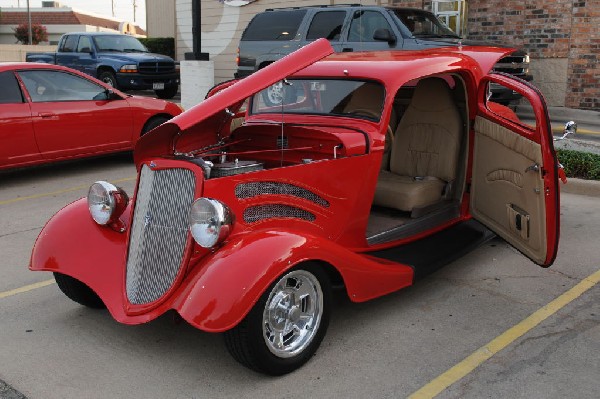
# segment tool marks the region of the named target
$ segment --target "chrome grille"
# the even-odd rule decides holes
[[[268,205],[259,205],[246,208],[243,214],[243,218],[246,223],[251,223],[273,218],[290,218],[301,219],[309,221],[315,221],[315,215],[303,209],[292,206],[281,204],[270,204]]]
[[[131,231],[127,263],[126,286],[128,301],[133,304],[144,304],[152,302],[163,296],[172,285],[181,267],[188,234],[188,217],[190,207],[194,199],[195,185],[195,178],[192,171],[179,168],[154,171],[144,164],[141,173]]]
[[[157,62],[139,62],[139,74],[158,74],[174,72],[175,70],[175,66],[174,62],[170,61],[161,61]]]
[[[250,198],[261,195],[288,195],[304,199],[325,207],[329,207],[329,202],[311,191],[298,186],[286,183],[274,182],[251,182],[237,185],[235,189],[235,194],[237,198]]]

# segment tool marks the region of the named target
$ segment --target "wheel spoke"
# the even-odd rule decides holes
[[[276,348],[281,350],[284,349],[284,337],[283,332],[276,332],[274,335],[273,340],[273,344]]]

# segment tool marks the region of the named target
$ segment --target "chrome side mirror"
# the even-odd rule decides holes
[[[564,140],[568,138],[568,136],[575,134],[577,131],[577,123],[573,121],[570,121],[565,124],[565,127],[562,136],[558,138],[554,138],[554,141],[559,141]]]

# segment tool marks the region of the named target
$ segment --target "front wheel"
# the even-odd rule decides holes
[[[100,298],[91,288],[74,278],[60,273],[54,272],[54,278],[60,290],[70,299],[80,304],[91,308],[102,309],[106,307]]]
[[[312,265],[303,265],[284,274],[264,293],[242,322],[225,333],[225,343],[232,356],[243,365],[256,371],[271,375],[281,375],[294,371],[308,361],[318,348],[327,330],[331,305],[331,294],[329,279],[322,269]]]
[[[111,71],[106,70],[101,72],[98,76],[98,79],[112,87],[117,89],[119,87],[118,86],[115,74]]]

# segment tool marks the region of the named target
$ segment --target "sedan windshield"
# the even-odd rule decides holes
[[[403,25],[407,27],[414,37],[422,37],[420,38],[433,37],[461,38],[460,37],[436,18],[435,15],[430,13],[412,9],[391,9],[390,13],[401,21]]]
[[[272,113],[307,114],[345,116],[349,116],[379,121],[382,113],[384,100],[384,87],[377,82],[350,80],[316,79],[291,79],[277,83],[258,93],[252,98],[251,114]]]
[[[133,52],[145,52],[149,51],[139,42],[139,40],[131,36],[123,35],[101,35],[99,36],[94,36],[94,40],[99,51]]]

